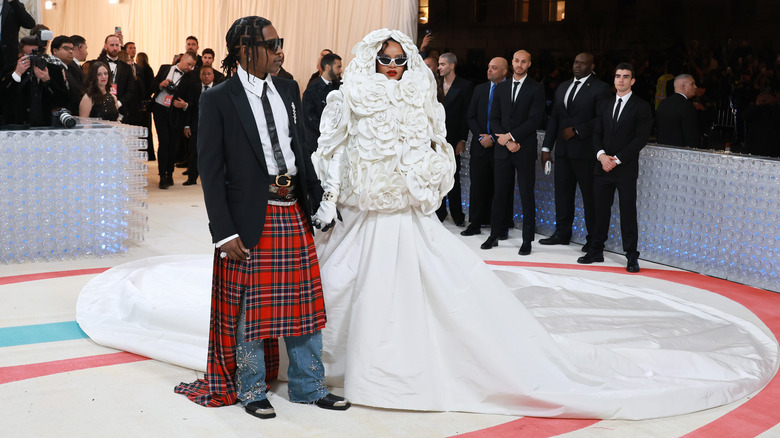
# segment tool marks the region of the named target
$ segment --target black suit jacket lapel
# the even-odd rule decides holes
[[[260,138],[254,114],[252,110],[242,83],[238,75],[234,75],[230,81],[230,92],[229,97],[236,110],[238,117],[250,143],[250,145],[260,163],[263,170],[267,168]]]

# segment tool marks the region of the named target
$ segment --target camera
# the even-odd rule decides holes
[[[175,83],[171,82],[169,82],[163,89],[171,95],[175,93],[177,89],[177,85]]]
[[[77,123],[76,119],[70,113],[66,108],[60,108],[52,111],[52,126],[55,127],[73,128]]]
[[[33,50],[31,54],[27,56],[31,66],[37,67],[37,68],[42,70],[47,68],[47,65],[46,44],[53,39],[54,36],[52,31],[42,29],[37,32],[35,36],[35,40],[37,48]]]

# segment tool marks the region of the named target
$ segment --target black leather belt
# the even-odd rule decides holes
[[[291,176],[287,175],[279,175],[273,176],[270,177],[273,182],[269,186],[269,200],[291,201],[296,200],[296,188]]]

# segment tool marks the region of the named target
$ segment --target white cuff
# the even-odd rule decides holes
[[[14,71],[12,74],[12,79],[13,77],[14,81],[18,83],[21,82],[21,77]]]
[[[219,248],[226,243],[240,236],[238,234],[234,234],[234,235],[228,237],[216,243],[214,247]]]
[[[541,150],[543,152],[548,152],[549,154],[550,150],[550,149],[546,147],[542,147]]]
[[[605,154],[605,151],[602,149],[597,152],[597,157],[595,158],[599,159],[601,155]]]

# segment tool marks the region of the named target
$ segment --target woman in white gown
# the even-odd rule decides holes
[[[452,149],[444,139],[444,110],[436,101],[435,81],[409,38],[401,33],[384,29],[370,33],[354,48],[355,58],[346,69],[342,88],[329,94],[322,120],[319,147],[313,158],[327,195],[315,220],[327,224],[334,218],[337,204],[343,218],[331,231],[316,236],[328,321],[323,333],[323,360],[330,383],[343,384],[347,398],[356,404],[399,409],[476,412],[557,417],[641,419],[683,414],[729,403],[761,389],[778,370],[778,345],[768,329],[742,306],[719,297],[707,297],[707,303],[664,292],[514,268],[491,269],[438,221],[433,213],[451,186],[454,168]],[[198,369],[205,369],[208,328],[210,259],[175,257],[146,259],[115,268],[91,280],[79,297],[76,317],[83,330],[98,343]]]

